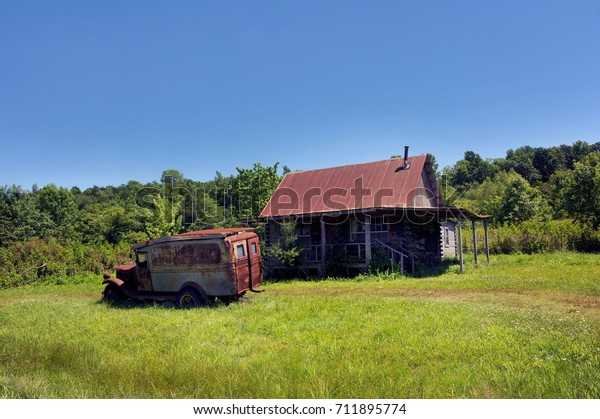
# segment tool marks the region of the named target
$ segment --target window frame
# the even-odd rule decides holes
[[[236,243],[235,252],[236,259],[242,259],[247,257],[247,255],[245,243],[241,242],[242,243]],[[240,249],[242,250],[242,254],[240,256]]]

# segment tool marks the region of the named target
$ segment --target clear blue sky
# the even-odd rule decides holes
[[[600,1],[413,1],[131,1],[60,1],[0,0],[0,185],[17,184],[27,188],[50,183],[66,186],[118,185],[133,179],[144,182],[159,179],[163,169],[176,169],[195,180],[211,180],[217,170],[227,175],[258,161],[268,166],[278,161],[298,170],[385,159],[411,145],[411,154],[434,153],[441,166],[453,164],[469,149],[485,157],[503,157],[507,149],[524,145],[550,146],[577,140],[600,141]]]

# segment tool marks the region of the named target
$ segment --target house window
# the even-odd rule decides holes
[[[350,232],[350,241],[353,242],[360,243],[364,243],[365,241],[365,237],[364,230],[365,232],[364,224],[355,219],[351,219]]]
[[[378,239],[383,241],[387,240],[388,234],[388,224],[384,222],[384,217],[371,217],[370,232],[371,230],[371,240],[375,240]]]
[[[304,224],[297,224],[294,232],[296,236],[297,240],[297,245],[301,247],[305,247],[311,245],[311,232],[310,225]]]
[[[444,229],[444,243],[446,247],[449,247],[450,245],[450,235],[449,230],[446,226]]]
[[[387,232],[388,230],[388,224],[384,222],[384,218],[382,217],[371,217],[371,224],[370,231],[373,232]]]
[[[371,223],[366,225],[364,221],[353,219],[351,222],[350,238],[352,242],[361,243],[365,243],[365,232],[368,225],[372,242],[374,239],[387,240],[388,232],[388,224],[384,223],[384,217],[380,216],[370,218]]]
[[[310,237],[310,225],[303,225],[301,224],[296,227],[296,233],[297,237]]]

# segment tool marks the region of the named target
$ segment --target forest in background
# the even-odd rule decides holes
[[[238,168],[236,174],[225,176],[218,172],[211,181],[190,180],[177,170],[164,170],[160,180],[144,184],[134,180],[119,186],[90,187],[82,191],[77,187],[67,188],[50,184],[28,190],[20,186],[0,186],[0,288],[38,283],[82,282],[105,271],[112,271],[117,264],[131,259],[129,244],[152,238],[205,228],[238,226],[241,220],[257,216],[289,168],[278,163],[268,167],[256,162],[252,168]],[[525,146],[514,150],[508,150],[504,158],[485,159],[470,150],[456,164],[439,170],[434,156],[430,156],[438,175],[438,180],[447,205],[463,207],[477,213],[491,215],[491,252],[496,253],[529,253],[561,250],[600,251],[600,142],[592,143],[578,141],[572,144],[546,148]],[[464,239],[466,247],[470,242],[467,234]]]

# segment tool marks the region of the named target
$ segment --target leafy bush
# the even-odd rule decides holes
[[[75,242],[71,243],[62,243],[55,239],[30,238],[0,249],[0,288],[13,287],[31,284],[65,283],[80,282],[85,278],[92,280],[98,280],[100,275],[105,271],[113,271],[116,265],[130,259],[130,253],[128,244],[115,245],[105,244],[87,245]]]
[[[372,274],[376,274],[386,272],[393,271],[395,267],[392,260],[385,249],[381,247],[376,246],[371,249],[371,260],[368,267],[368,272]]]
[[[267,257],[271,256],[278,260],[280,265],[276,268],[269,266],[267,272],[267,276],[280,279],[285,278],[291,278],[296,276],[300,273],[299,266],[301,261],[302,251],[297,245],[298,238],[295,232],[297,223],[293,220],[285,220],[279,224],[280,228],[280,234],[279,241],[271,246],[265,253]]]

